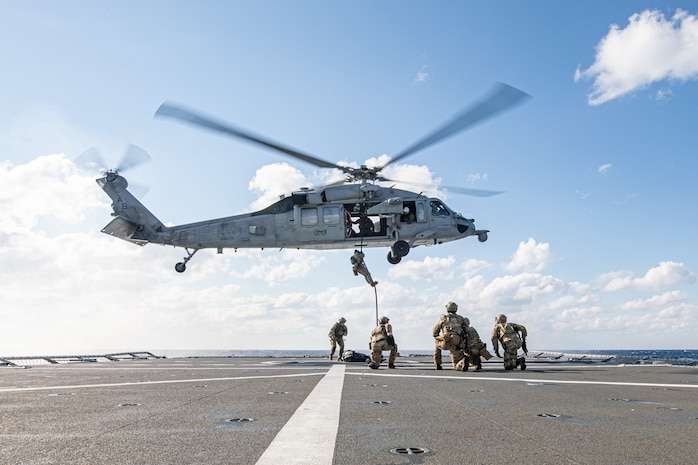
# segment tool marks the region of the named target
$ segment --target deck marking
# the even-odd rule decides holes
[[[460,380],[465,381],[472,380],[485,381],[508,382],[523,382],[549,384],[572,384],[595,385],[628,386],[626,387],[651,387],[674,388],[698,388],[698,384],[667,384],[657,383],[635,382],[594,381],[582,380],[563,380],[551,378],[547,379],[521,378],[497,377],[491,377],[464,375],[463,377],[451,376],[427,375],[391,374],[371,373],[371,376],[376,376],[389,378],[393,377],[397,378],[402,377],[408,378],[431,379],[437,379]],[[346,373],[350,375],[361,376],[366,376],[366,373]]]
[[[279,432],[256,463],[258,465],[292,465],[296,464],[331,465],[333,461],[335,446],[339,423],[340,409],[345,370],[345,364],[338,364],[332,366]]]
[[[301,373],[278,375],[261,375],[251,376],[229,377],[202,378],[194,379],[156,380],[158,381],[140,381],[116,383],[105,383],[74,385],[59,385],[47,386],[25,387],[0,388],[0,393],[37,391],[94,388],[150,385],[167,384],[198,383],[205,382],[230,381],[234,381],[258,379],[283,378],[309,376],[322,376],[323,372],[309,372],[305,373]]]

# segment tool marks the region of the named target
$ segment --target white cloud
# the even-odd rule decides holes
[[[481,300],[495,306],[523,305],[531,303],[542,297],[564,292],[567,288],[566,284],[561,280],[553,276],[543,275],[536,273],[525,272],[517,275],[510,275],[494,278],[482,291],[480,295]]]
[[[467,182],[472,184],[473,183],[480,181],[485,181],[485,183],[488,179],[488,174],[486,173],[472,173],[467,175]]]
[[[430,77],[430,75],[427,71],[427,65],[424,65],[419,71],[416,75],[416,76],[413,82],[416,84],[422,84],[426,82]]]
[[[302,187],[312,187],[306,177],[297,169],[283,162],[266,165],[258,169],[254,177],[249,183],[249,189],[258,192],[261,196],[250,206],[254,210],[258,210],[266,207],[279,200],[281,195],[287,195],[294,191],[298,190]]]
[[[456,259],[452,256],[442,258],[436,257],[425,257],[423,261],[418,261],[410,260],[399,266],[390,268],[387,275],[392,279],[408,278],[414,281],[423,281],[430,282],[434,280],[442,281],[454,279],[456,268]]]
[[[622,310],[631,311],[644,311],[684,304],[688,301],[688,296],[681,291],[673,290],[662,294],[653,296],[647,299],[637,299],[626,302],[619,306]]]
[[[664,261],[657,266],[649,270],[643,277],[635,278],[633,273],[628,271],[621,271],[606,273],[600,276],[598,280],[604,291],[610,292],[624,290],[644,291],[666,289],[684,283],[694,283],[697,277],[696,273],[686,268],[684,264],[670,261]]]
[[[550,251],[550,245],[546,243],[537,243],[533,238],[529,238],[526,242],[520,242],[516,252],[512,256],[511,261],[501,267],[507,271],[528,270],[539,272],[543,270],[546,266],[554,260],[554,258]]]
[[[252,278],[263,280],[270,286],[274,286],[305,277],[312,271],[324,265],[325,259],[320,252],[311,250],[295,250],[289,251],[275,252],[271,255],[255,250],[247,250],[238,252],[247,256],[251,264],[242,271],[234,270],[229,273],[235,278],[248,279]]]
[[[52,217],[61,222],[74,224],[83,219],[87,212],[103,206],[98,197],[99,192],[95,187],[94,180],[81,175],[72,162],[60,154],[40,157],[25,164],[14,167],[8,162],[0,163],[0,211],[0,231],[7,233],[29,230],[37,225],[39,219]]]
[[[592,90],[588,97],[589,105],[599,105],[648,86],[653,83],[669,79],[683,81],[696,79],[698,75],[698,18],[680,9],[669,20],[659,10],[648,10],[632,15],[629,19],[629,23],[623,30],[617,25],[612,25],[609,32],[596,47],[596,56],[594,64],[584,71],[578,69],[575,74],[575,81],[585,78],[593,78],[594,82]]]
[[[598,172],[603,175],[607,174],[610,170],[612,166],[612,164],[608,163],[609,164],[604,164],[598,167]]]

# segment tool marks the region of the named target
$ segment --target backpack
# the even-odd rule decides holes
[[[504,334],[502,340],[503,344],[506,344],[506,348],[517,350],[522,347],[522,340],[518,332],[508,322],[505,327]]]
[[[443,326],[445,332],[453,332],[460,335],[462,332],[462,323],[460,319],[456,315],[452,313],[445,314],[445,320]]]
[[[352,350],[346,350],[342,357],[345,362],[365,362],[371,358],[367,355],[356,352]]]

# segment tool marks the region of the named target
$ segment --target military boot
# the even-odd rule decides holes
[[[436,365],[436,370],[442,370],[442,366],[440,365]]]
[[[482,369],[482,365],[480,356],[476,356],[473,361],[476,367],[476,371],[480,371]]]
[[[390,362],[388,366],[390,369],[394,369],[396,368],[394,363]]]
[[[517,365],[521,367],[519,368],[522,370],[526,370],[526,366],[525,359],[524,357],[521,357],[517,359]]]

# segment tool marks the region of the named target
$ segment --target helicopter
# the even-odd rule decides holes
[[[175,271],[182,273],[193,256],[201,249],[216,249],[219,254],[225,249],[251,248],[352,249],[367,247],[388,247],[387,259],[390,264],[398,264],[414,246],[440,244],[473,236],[483,243],[488,239],[489,230],[475,228],[474,221],[454,211],[438,198],[424,196],[420,193],[379,184],[401,182],[386,178],[380,173],[386,167],[448,138],[525,100],[529,94],[500,82],[488,95],[392,158],[382,166],[370,167],[363,165],[356,167],[332,163],[174,104],[164,102],[155,113],[155,117],[167,117],[255,144],[322,168],[341,170],[344,176],[343,182],[314,188],[302,188],[287,195],[262,210],[215,219],[167,227],[128,190],[128,182],[116,169],[106,171],[96,182],[112,200],[113,219],[101,232],[140,246],[152,243],[185,248],[186,256],[175,265]],[[446,186],[449,191],[483,197],[494,195],[502,192]]]

